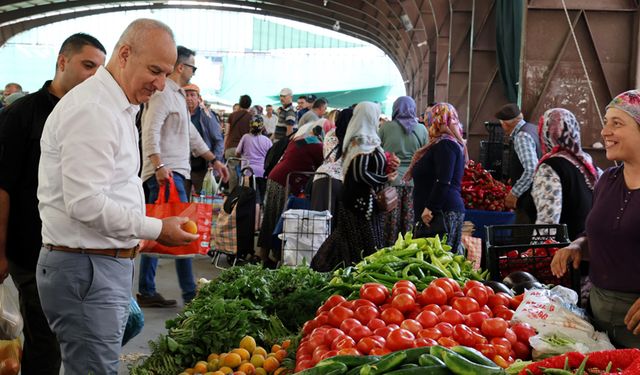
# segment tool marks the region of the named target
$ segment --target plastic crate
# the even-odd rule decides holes
[[[504,167],[503,157],[505,145],[501,142],[480,141],[480,156],[479,158],[480,162],[486,170],[490,172],[493,177],[498,180],[502,180],[506,170]]]
[[[487,264],[492,280],[500,281],[514,271],[525,271],[530,273],[534,276],[543,284],[553,284],[568,287],[580,293],[580,281],[579,272],[568,266],[569,271],[560,280],[551,273],[550,265],[556,250],[570,245],[566,224],[557,224],[553,225],[495,225],[486,227],[486,254]]]
[[[480,238],[485,241],[485,236],[486,232],[485,227],[489,226],[515,224],[515,213],[509,212],[490,211],[473,209],[466,209],[464,221],[471,221],[474,225],[474,231],[472,236]]]
[[[489,136],[488,141],[491,142],[495,142],[504,143],[504,139],[505,135],[501,125],[499,122],[490,122],[488,121],[484,123],[484,124]]]

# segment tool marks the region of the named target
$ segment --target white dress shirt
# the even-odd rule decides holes
[[[43,243],[77,248],[130,248],[135,246],[139,239],[157,239],[162,229],[162,220],[145,216],[145,202],[141,181],[138,176],[139,164],[138,134],[134,121],[139,106],[130,104],[123,91],[107,70],[101,66],[94,76],[75,87],[62,98],[46,121],[41,139],[41,154],[38,177],[39,181],[38,191],[39,209],[42,222]]]
[[[264,127],[268,135],[269,134],[273,134],[275,131],[278,121],[278,117],[276,113],[272,113],[272,116],[269,118],[266,114],[262,115]]]
[[[156,92],[145,106],[142,116],[142,138],[143,160],[142,180],[145,181],[155,174],[155,166],[148,157],[153,154],[159,154],[162,163],[173,171],[190,180],[190,151],[195,158],[210,150],[193,124],[187,106],[184,92],[174,80],[166,79],[165,90]]]

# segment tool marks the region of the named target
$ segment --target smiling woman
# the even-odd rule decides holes
[[[605,125],[601,132],[606,148],[607,159],[621,161],[622,165],[610,168],[602,175],[595,187],[593,195],[593,205],[586,221],[586,233],[577,239],[569,246],[558,251],[554,257],[551,266],[554,275],[559,277],[565,273],[569,261],[576,269],[583,258],[588,258],[590,265],[590,277],[593,284],[590,295],[590,303],[596,328],[608,332],[613,345],[640,348],[640,275],[638,268],[640,257],[637,248],[640,238],[640,158],[640,91],[632,90],[619,95],[606,107]]]

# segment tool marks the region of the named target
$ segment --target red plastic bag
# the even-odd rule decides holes
[[[158,198],[155,203],[146,205],[146,215],[160,219],[173,216],[187,217],[197,224],[199,239],[185,246],[175,247],[164,246],[153,240],[143,240],[140,244],[142,253],[159,257],[192,257],[198,254],[206,255],[210,247],[210,243],[212,220],[212,205],[203,203],[191,203],[181,202],[174,182],[172,178],[169,179],[169,197],[165,203],[160,200],[166,196],[166,185],[161,185],[158,194]]]

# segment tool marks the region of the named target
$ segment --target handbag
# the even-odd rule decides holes
[[[144,240],[140,242],[141,253],[158,257],[169,257],[173,258],[182,257],[193,257],[198,254],[206,255],[209,249],[212,221],[212,212],[213,208],[211,204],[201,203],[193,203],[181,202],[173,178],[169,178],[168,181],[169,196],[166,202],[162,202],[166,194],[167,184],[160,185],[158,194],[158,198],[155,203],[146,205],[146,215],[152,217],[161,219],[174,216],[187,217],[197,224],[197,234],[201,237],[187,245],[172,247],[163,245],[153,240]]]
[[[447,233],[444,217],[443,211],[439,210],[432,212],[432,219],[428,226],[420,218],[416,223],[413,232],[413,238],[420,238],[433,237],[437,235],[442,236]]]
[[[379,211],[386,213],[390,212],[397,208],[398,204],[398,196],[396,188],[392,186],[387,186],[380,191],[375,194],[376,201]]]

